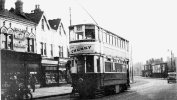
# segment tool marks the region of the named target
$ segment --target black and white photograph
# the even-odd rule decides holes
[[[0,0],[0,80],[1,100],[177,100],[177,0]]]

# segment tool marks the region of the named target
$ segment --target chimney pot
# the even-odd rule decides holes
[[[0,0],[0,10],[4,10],[5,8],[5,0]]]
[[[15,3],[15,7],[16,13],[21,13],[19,14],[23,13],[23,2],[21,0],[17,0]]]

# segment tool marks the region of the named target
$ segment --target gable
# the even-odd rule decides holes
[[[52,20],[48,20],[50,27],[55,30],[59,30],[58,29],[61,19],[54,19]]]
[[[50,29],[49,24],[45,16],[43,15],[42,15],[40,20],[38,24],[38,27],[44,30],[48,29],[49,31]]]

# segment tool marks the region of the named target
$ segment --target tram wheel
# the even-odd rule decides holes
[[[32,100],[32,94],[30,93],[25,93],[27,94],[23,94],[23,100]]]

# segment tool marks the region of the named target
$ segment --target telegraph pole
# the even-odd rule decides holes
[[[69,7],[70,19],[70,27],[72,23],[71,22],[71,7]]]
[[[173,71],[173,67],[172,56],[172,49],[171,52],[171,67]]]

